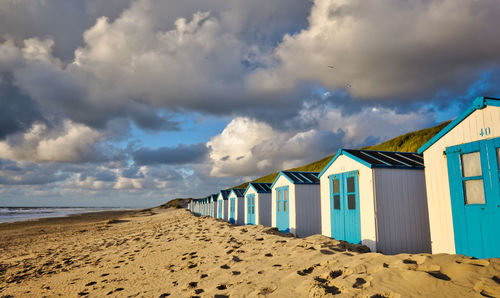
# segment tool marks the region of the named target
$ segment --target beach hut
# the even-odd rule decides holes
[[[418,150],[424,155],[431,239],[433,253],[441,253],[462,254],[479,258],[500,257],[500,239],[498,230],[500,223],[500,99],[484,97],[475,98],[471,106]]]
[[[228,190],[221,190],[218,195],[217,200],[217,210],[218,208],[217,214],[217,218],[227,221],[228,221],[228,196],[230,191]]]
[[[378,251],[388,254],[430,252],[430,240],[425,187],[424,165],[422,155],[415,153],[360,150],[340,149],[320,174],[321,190],[322,234],[340,240],[367,245],[372,251]]]
[[[303,172],[281,171],[271,186],[272,193],[271,206],[272,226],[277,228],[282,232],[291,232],[297,236],[304,237],[321,233],[320,191],[318,175],[320,173],[314,172]]]
[[[211,217],[217,217],[217,206],[218,194],[212,194],[209,198],[210,210],[209,212]]]
[[[245,209],[244,224],[253,225],[258,225],[271,226],[271,183],[257,183],[251,182],[247,187],[244,194],[244,203]]]
[[[234,224],[243,225],[244,223],[244,211],[245,207],[244,202],[244,195],[245,189],[232,189],[229,194],[228,198],[229,202],[229,222]]]

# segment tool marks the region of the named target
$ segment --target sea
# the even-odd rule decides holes
[[[103,211],[122,210],[126,210],[131,208],[114,208],[92,207],[0,207],[0,223],[23,221],[31,220],[35,220],[43,218],[62,217],[68,216],[68,215]]]

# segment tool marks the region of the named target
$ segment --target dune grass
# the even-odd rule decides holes
[[[452,121],[447,121],[433,127],[412,132],[402,135],[376,145],[364,147],[359,149],[368,150],[393,151],[408,152],[415,152],[429,140]],[[293,171],[321,172],[335,154],[330,155],[321,159],[299,167],[290,169],[288,170]],[[280,172],[275,172],[255,179],[249,182],[272,183]],[[247,188],[249,181],[242,184],[231,188]]]

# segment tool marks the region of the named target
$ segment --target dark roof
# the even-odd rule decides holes
[[[271,183],[255,183],[251,182],[253,183],[248,184],[254,187],[256,189],[257,193],[270,193],[271,191]]]
[[[423,155],[415,152],[400,152],[384,151],[366,150],[344,149],[339,149],[336,155],[335,155],[319,175],[320,178],[323,174],[340,155],[345,155],[371,168],[386,168],[409,169],[424,169]]]
[[[417,168],[424,168],[423,158],[422,154],[415,153],[411,152],[396,152],[382,151],[362,150],[358,150],[344,149],[344,151],[352,155],[369,163],[374,167],[394,167]]]
[[[243,197],[244,195],[245,189],[232,189],[232,190],[236,195],[238,197]]]
[[[227,200],[228,198],[228,196],[230,192],[230,190],[221,190],[220,193],[222,194],[223,198],[223,200]]]
[[[218,194],[213,194],[209,197],[213,200],[217,200],[218,198]]]
[[[279,176],[284,175],[290,179],[293,183],[294,184],[320,184],[318,176],[320,174],[317,172],[308,172],[288,171],[281,171]]]

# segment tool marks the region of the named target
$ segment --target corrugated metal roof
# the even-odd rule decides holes
[[[383,167],[406,168],[424,168],[423,155],[421,154],[410,152],[396,152],[384,151],[362,150],[343,149],[343,151],[370,164],[373,167]]]
[[[222,194],[223,198],[223,200],[227,200],[228,198],[228,196],[230,192],[230,190],[221,190],[220,193]]]
[[[294,184],[319,184],[318,172],[306,172],[286,171],[282,171],[280,172],[287,176],[290,180],[292,180]]]
[[[234,191],[237,197],[243,197],[244,195],[245,189],[232,189],[232,191]]]
[[[250,185],[251,185],[256,189],[257,193],[270,193],[271,191],[271,183],[250,183]]]

